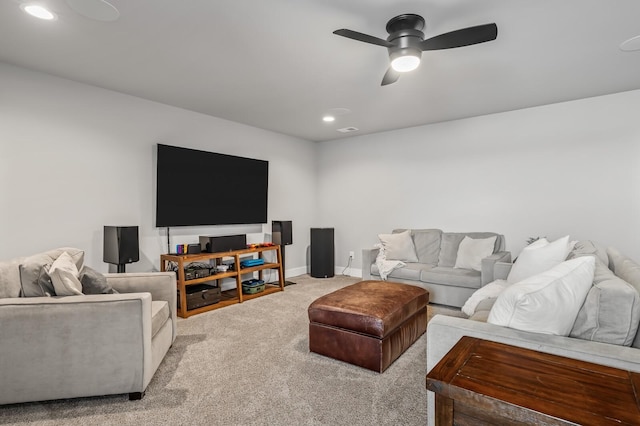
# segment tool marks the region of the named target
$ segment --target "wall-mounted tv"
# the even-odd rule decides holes
[[[159,144],[157,148],[156,227],[243,224],[267,223],[268,161]]]

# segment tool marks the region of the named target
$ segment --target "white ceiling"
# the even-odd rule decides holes
[[[112,90],[313,141],[322,141],[522,108],[630,90],[640,89],[640,51],[624,52],[619,48],[621,42],[640,34],[640,0],[397,0],[109,0],[121,12],[118,21],[106,22],[89,19],[70,8],[66,0],[38,0],[60,16],[54,23],[37,20],[20,11],[19,0],[0,0],[0,61],[6,62]],[[419,69],[401,77],[397,83],[383,87],[379,85],[388,65],[387,49],[333,35],[332,31],[343,27],[386,39],[385,23],[391,18],[403,13],[417,13],[426,19],[426,37],[470,26],[494,22],[498,25],[497,41],[448,50],[425,52]],[[346,108],[351,111],[330,124],[321,121],[322,115],[333,108]],[[336,128],[357,127],[358,132],[342,134]]]

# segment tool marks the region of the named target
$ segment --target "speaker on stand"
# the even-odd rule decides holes
[[[335,272],[335,260],[334,237],[334,228],[311,228],[310,250],[311,266],[311,276],[317,278],[326,278],[333,277]]]
[[[277,245],[281,246],[282,267],[284,284],[286,286],[296,284],[295,282],[289,281],[286,280],[284,275],[286,274],[285,270],[285,261],[286,257],[285,250],[286,245],[292,245],[292,221],[277,221],[273,220],[272,223],[272,242]]]
[[[104,226],[103,262],[117,265],[117,273],[125,273],[125,264],[139,261],[139,251],[138,226]]]

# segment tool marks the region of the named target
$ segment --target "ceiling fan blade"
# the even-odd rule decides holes
[[[346,29],[340,29],[333,32],[334,34],[342,36],[348,38],[363,42],[377,45],[385,47],[393,47],[393,44],[386,40],[365,34],[350,30]]]
[[[491,23],[462,29],[446,33],[424,40],[421,44],[422,51],[446,49],[466,46],[494,40],[497,38],[497,24]]]
[[[383,86],[394,83],[398,80],[400,76],[400,72],[394,70],[393,68],[389,67],[383,78],[381,85],[382,86]]]

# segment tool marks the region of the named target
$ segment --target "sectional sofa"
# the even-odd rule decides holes
[[[595,256],[595,269],[593,283],[568,336],[545,334],[511,328],[486,322],[497,299],[491,297],[481,301],[470,318],[437,315],[429,322],[427,330],[427,371],[431,370],[438,362],[458,341],[463,336],[469,336],[614,367],[640,373],[640,335],[637,331],[640,314],[640,266],[614,248],[604,248],[596,243],[587,241],[578,243],[568,259],[583,256]],[[498,263],[495,270],[495,279],[506,279],[513,265],[509,263]],[[434,425],[434,394],[428,391],[428,425]]]

